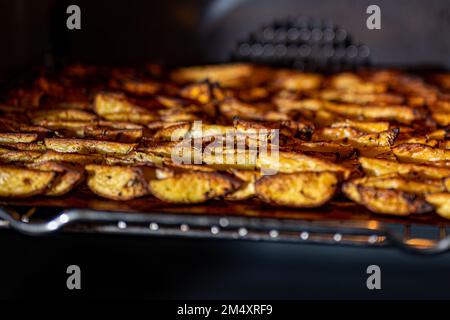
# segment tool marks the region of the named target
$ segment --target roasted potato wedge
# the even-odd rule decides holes
[[[81,183],[84,177],[84,170],[78,167],[72,165],[55,162],[42,162],[28,165],[28,168],[44,171],[54,172],[58,174],[47,191],[46,190],[45,195],[52,196],[60,196],[66,194],[79,184]]]
[[[88,174],[87,180],[87,184],[91,191],[100,196],[114,200],[129,200],[143,196],[148,194],[148,181],[157,176],[153,168],[140,167],[118,166],[94,165],[87,165],[85,168]]]
[[[364,157],[359,157],[359,161],[362,167],[367,174],[374,176],[381,176],[383,175],[397,173],[404,176],[416,176],[425,178],[436,179],[441,179],[450,176],[450,168],[437,167],[430,165],[425,165],[406,163],[401,163],[394,161],[383,159],[368,158]]]
[[[0,166],[0,197],[23,198],[45,193],[46,191],[51,185],[56,176],[55,172],[35,170],[17,167]]]
[[[426,201],[431,204],[436,208],[436,213],[437,213],[441,216],[447,219],[450,219],[450,193],[448,192],[438,192],[440,193],[435,193],[426,195]]]
[[[364,184],[356,184],[350,181],[344,183],[342,190],[348,198],[364,206],[374,213],[402,216],[407,216],[411,214],[419,214],[431,211],[434,208],[421,198],[414,194],[394,189],[385,189],[365,186]]]
[[[406,106],[388,105],[390,106],[371,106],[373,105],[364,106],[353,104],[344,104],[325,103],[324,108],[328,111],[354,119],[381,120],[393,121],[397,121],[401,123],[409,124],[414,121],[424,119],[425,115],[418,109],[411,108]]]
[[[289,152],[280,152],[277,154],[259,154],[257,160],[256,167],[267,172],[293,173],[309,171],[316,172],[329,171],[338,173],[345,178],[348,178],[351,172],[348,168],[325,160],[299,153]]]
[[[265,176],[260,179],[256,182],[256,195],[265,202],[283,206],[296,207],[317,207],[324,204],[332,198],[336,191],[339,179],[335,173],[331,172],[299,172],[289,174],[279,173],[275,175]]]
[[[392,148],[392,151],[395,155],[400,161],[409,162],[415,162],[420,163],[446,161],[450,161],[450,150],[435,148],[422,144],[402,144]]]
[[[338,141],[351,144],[351,145],[358,146],[383,147],[387,147],[393,145],[396,138],[398,134],[399,130],[396,128],[381,132],[377,133],[365,133],[356,129],[351,128],[349,127],[345,128],[323,128],[315,132],[313,136],[313,141]]]
[[[64,153],[74,153],[87,154],[91,153],[112,154],[127,154],[132,151],[133,151],[137,144],[115,142],[96,140],[74,139],[66,139],[48,138],[44,140],[46,148],[57,152]]]
[[[153,195],[159,199],[171,203],[201,203],[213,198],[222,197],[231,192],[237,189],[240,185],[239,181],[229,176],[217,173],[197,172],[188,172],[177,174],[170,178],[158,180],[151,180],[149,183],[149,187]]]

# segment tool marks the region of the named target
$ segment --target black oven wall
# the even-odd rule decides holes
[[[381,9],[381,30],[370,30],[366,28],[367,8],[372,1],[360,0],[277,0],[234,0],[152,1],[130,0],[125,1],[49,0],[0,0],[0,38],[3,45],[0,51],[0,80],[19,72],[26,71],[31,66],[45,63],[75,61],[109,64],[136,64],[149,61],[161,61],[172,64],[189,64],[227,61],[237,41],[267,23],[284,17],[302,15],[331,20],[349,31],[355,39],[368,45],[371,50],[371,59],[376,64],[429,64],[450,67],[450,2],[445,0],[422,0],[376,1]],[[81,9],[81,30],[68,30],[66,26],[67,6],[77,4]]]

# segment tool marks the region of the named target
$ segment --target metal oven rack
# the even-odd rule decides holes
[[[58,231],[140,235],[151,236],[168,236],[225,239],[237,239],[255,241],[271,241],[297,243],[310,243],[334,245],[344,245],[374,247],[394,246],[409,252],[424,254],[433,254],[446,252],[450,247],[449,227],[445,225],[433,226],[428,226],[412,223],[398,224],[381,222],[376,220],[360,221],[345,221],[331,220],[317,221],[229,216],[213,216],[182,214],[109,212],[86,209],[65,209],[56,214],[44,219],[37,214],[38,208],[31,208],[24,212],[20,213],[11,207],[2,207],[0,211],[0,228],[11,228],[23,233],[33,235],[41,235]]]

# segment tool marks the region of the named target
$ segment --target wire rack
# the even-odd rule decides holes
[[[11,228],[23,233],[31,235],[40,235],[52,233],[57,231],[74,232],[142,235],[149,236],[164,236],[227,239],[236,239],[254,241],[261,241],[339,245],[378,247],[394,246],[406,251],[423,254],[434,254],[446,252],[450,247],[450,236],[447,236],[449,227],[445,225],[425,225],[413,223],[387,223],[376,220],[358,221],[323,220],[317,221],[229,216],[219,216],[181,214],[111,212],[86,209],[64,209],[43,219],[41,212],[42,208],[31,207],[24,211],[20,212],[14,207],[2,207],[0,211],[0,228]]]

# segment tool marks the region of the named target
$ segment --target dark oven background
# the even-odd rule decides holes
[[[62,296],[184,298],[388,298],[450,298],[449,255],[426,257],[415,256],[392,249],[373,249],[234,241],[175,239],[59,234],[47,237],[34,238],[0,229],[0,297],[31,297]],[[362,0],[313,0],[133,1],[0,0],[0,81],[5,81],[42,64],[55,64],[73,61],[108,64],[137,64],[149,61],[159,61],[172,65],[227,61],[236,42],[266,23],[288,16],[301,15],[330,19],[350,32],[354,38],[370,46],[372,63],[383,65],[405,65],[424,64],[450,68],[450,2],[445,0],[420,0],[376,1],[382,11],[382,29],[370,31],[365,27],[366,9],[373,2]],[[83,286],[81,292],[70,292],[65,288],[66,267],[71,264],[79,264],[83,273]],[[82,31],[68,31],[65,26],[66,9],[69,4],[78,4],[82,11]],[[382,268],[382,291],[374,292],[366,289],[366,267],[373,263]]]

